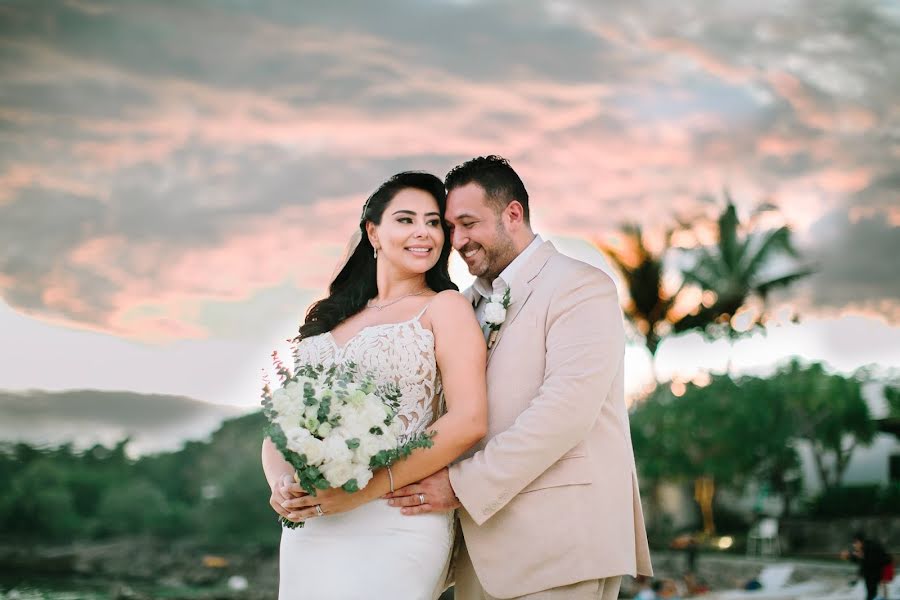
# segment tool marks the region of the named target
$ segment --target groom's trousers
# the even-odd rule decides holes
[[[510,600],[617,600],[622,577],[611,577],[580,582],[571,585],[545,590],[522,596],[518,596]],[[454,596],[455,600],[501,600],[486,592],[478,579],[464,543],[460,543],[456,559]]]

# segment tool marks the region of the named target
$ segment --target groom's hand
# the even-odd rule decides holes
[[[388,499],[391,506],[402,508],[401,512],[405,515],[414,515],[432,512],[443,512],[452,510],[461,506],[461,505],[453,490],[449,477],[448,469],[445,468],[417,483],[408,485],[384,496]]]

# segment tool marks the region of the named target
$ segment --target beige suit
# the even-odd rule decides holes
[[[489,432],[468,458],[450,466],[450,481],[462,504],[459,515],[464,541],[463,556],[468,556],[483,590],[496,598],[510,598],[583,582],[631,574],[652,575],[623,390],[624,335],[622,318],[614,282],[600,270],[558,253],[551,243],[545,242],[530,256],[510,282],[511,302],[506,319],[488,354]],[[479,298],[471,288],[466,293],[474,303]]]

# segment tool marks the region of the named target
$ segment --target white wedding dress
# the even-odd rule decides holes
[[[440,513],[406,516],[380,498],[347,513],[308,519],[303,529],[283,529],[280,550],[280,573],[279,600],[351,600],[362,599],[431,600],[441,593],[453,543],[453,513]],[[377,325],[364,328],[339,348],[330,332],[301,340],[294,354],[295,364],[321,364],[327,366],[354,361],[362,372],[371,373],[382,383],[396,383],[402,392],[400,416],[406,426],[405,434],[421,433],[434,421],[440,410],[441,382],[435,358],[433,333],[419,323],[424,310],[413,319],[398,323]]]

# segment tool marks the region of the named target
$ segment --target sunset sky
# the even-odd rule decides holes
[[[871,363],[900,368],[900,3],[887,1],[607,2],[457,0],[311,3],[285,0],[97,1],[26,1],[0,3],[0,389],[101,389],[184,395],[215,403],[249,406],[257,404],[259,373],[278,341],[293,335],[308,303],[320,296],[369,192],[399,170],[421,169],[440,174],[471,156],[493,153],[507,157],[530,189],[534,229],[569,253],[601,265],[589,241],[608,238],[625,221],[638,221],[652,231],[673,224],[675,216],[693,221],[716,214],[727,186],[744,216],[764,200],[779,206],[816,275],[781,299],[783,317],[797,310],[801,324],[783,323],[734,347],[734,370],[765,370],[794,354],[847,371]],[[691,335],[665,342],[657,358],[660,376],[724,369],[730,350]],[[638,344],[628,349],[628,388],[633,394],[648,379],[648,360]],[[461,286],[470,280],[456,262],[454,274]]]

